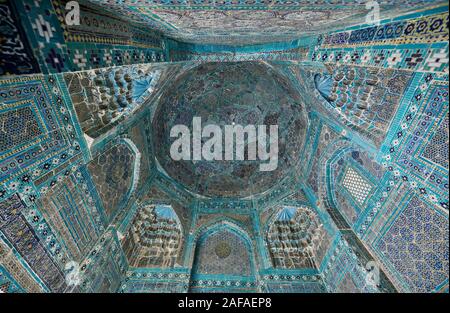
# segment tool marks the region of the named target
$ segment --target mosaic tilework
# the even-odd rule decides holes
[[[0,265],[0,293],[14,293],[23,292],[23,290],[4,268]]]
[[[16,19],[20,20],[27,35],[35,58],[36,58],[43,73],[56,73],[92,69],[108,66],[114,66],[139,63],[160,62],[165,59],[165,55],[161,35],[141,25],[133,24],[112,13],[107,12],[92,5],[85,1],[79,1],[81,13],[80,25],[68,26],[65,21],[65,5],[69,0],[25,0],[16,2],[18,15]],[[28,57],[32,60],[33,54]]]
[[[68,169],[84,158],[84,143],[80,138],[80,129],[74,117],[74,113],[67,96],[64,85],[58,76],[24,76],[1,81],[0,94],[0,114],[2,121],[2,143],[0,166],[0,197],[4,198],[17,192],[26,203],[32,202],[60,181],[63,177],[68,175]],[[8,133],[14,127],[21,130],[20,134],[12,135]],[[20,118],[15,114],[22,111]]]
[[[412,18],[405,21],[386,23],[377,27],[363,28],[348,32],[341,32],[329,35],[325,37],[322,43],[324,47],[355,45],[363,43],[373,44],[378,43],[405,43],[434,42],[445,41],[448,36],[448,25],[444,25],[448,18],[448,13],[441,13],[432,15],[424,16],[417,18]]]
[[[309,49],[301,47],[299,48],[291,48],[283,50],[273,50],[269,47],[264,52],[255,52],[235,51],[231,48],[228,48],[232,51],[220,52],[207,52],[191,50],[189,47],[175,47],[169,50],[170,52],[170,61],[182,61],[207,62],[225,62],[248,61],[262,61],[266,60],[275,61],[300,60],[307,60]]]
[[[327,211],[341,232],[348,231],[357,220],[361,210],[354,200],[348,201],[353,198],[348,192],[344,193],[340,192],[339,188],[345,189],[339,183],[343,175],[343,170],[350,164],[369,177],[371,177],[371,181],[379,181],[385,174],[384,168],[374,160],[374,156],[367,153],[349,140],[343,140],[343,136],[349,136],[343,129],[340,134],[336,133],[336,125],[330,122],[330,126],[320,127],[322,134],[313,129],[310,139],[317,150],[312,162],[308,181],[317,189],[316,195],[318,199],[317,204]],[[363,266],[370,260],[375,258],[367,252],[370,257],[363,261],[359,251],[354,251],[353,245],[348,254],[341,254],[342,250],[337,254],[328,249],[321,267],[322,272],[325,278],[325,283],[328,292],[342,292],[346,290],[344,286],[352,286],[352,282],[356,287],[355,292],[375,292],[376,288],[368,286],[365,279],[367,273]],[[396,291],[388,279],[383,279],[383,287],[382,292],[391,292]],[[342,281],[347,270],[351,272],[351,276]],[[321,120],[328,122],[325,118],[319,115]],[[333,182],[333,175],[339,179]],[[337,242],[329,249],[333,250]],[[356,241],[362,240],[354,236]],[[361,243],[359,246],[365,247]]]
[[[386,270],[383,266],[383,261],[376,258],[371,250],[367,249],[367,245],[364,244],[352,230],[345,230],[341,229],[341,234],[343,238],[348,245],[356,256],[358,260],[358,264],[363,265],[366,276],[368,274],[370,275],[365,277],[365,284],[374,287],[375,285],[379,292],[388,293],[396,293],[398,292],[396,288],[393,284],[391,279],[386,274]],[[378,282],[371,281],[374,277],[370,277],[373,274],[377,274],[377,272],[371,267],[375,265],[379,267],[378,278]],[[353,283],[360,281],[356,278],[352,278]]]
[[[377,243],[377,247],[382,254],[386,256],[414,292],[428,292],[436,290],[441,283],[448,279],[449,273],[448,258],[449,250],[448,215],[447,217],[416,196],[407,203],[406,207],[402,210]]]
[[[172,187],[166,187],[166,185],[160,184],[159,178],[157,178],[158,182],[150,187],[142,201],[147,201],[150,203],[154,203],[170,205],[175,212],[181,224],[182,234],[181,239],[182,237],[183,242],[180,246],[180,251],[178,254],[177,264],[182,264],[186,266],[186,260],[182,258],[189,248],[184,240],[189,236],[193,219],[192,209],[191,204],[194,198],[188,197],[184,197],[185,193],[180,197],[181,193],[179,193]]]
[[[123,207],[133,191],[136,185],[134,180],[135,176],[135,169],[138,165],[140,160],[132,149],[126,143],[119,143],[107,149],[90,162],[87,167],[101,199],[105,210],[106,215],[110,218],[115,215],[116,211]]]
[[[116,230],[112,227],[106,230],[80,264],[80,284],[73,289],[74,292],[82,292],[111,293],[115,292],[119,289],[121,280],[124,278],[128,265],[124,254],[117,236]]]
[[[199,229],[207,228],[216,223],[223,222],[229,222],[238,226],[243,230],[251,234],[254,230],[253,224],[254,220],[250,212],[246,214],[242,211],[236,213],[231,210],[229,212],[225,212],[221,213],[221,209],[216,207],[214,210],[206,210],[197,205],[197,210],[198,210],[195,227]],[[255,240],[252,240],[253,245]]]
[[[291,176],[287,176],[282,180],[275,186],[266,192],[255,197],[255,206],[261,210],[275,206],[277,206],[283,198],[295,192],[296,187],[294,181],[296,180]],[[299,203],[295,201],[294,205],[299,205]],[[303,165],[300,161],[299,166]]]
[[[25,268],[20,259],[14,253],[13,248],[8,247],[4,241],[0,237],[0,267],[5,276],[3,277],[11,277],[4,281],[10,282],[14,281],[13,285],[17,285],[17,288],[15,290],[22,292],[28,292],[37,293],[42,292],[42,288],[37,281],[33,278],[31,273]]]
[[[313,32],[321,32],[324,28],[331,29],[344,25],[363,23],[367,10],[363,1],[359,1],[348,3],[340,2],[338,6],[329,1],[316,1],[312,4],[305,0],[287,1],[283,0],[267,1],[263,0],[259,1],[244,0],[234,1],[219,1],[213,2],[205,0],[187,1],[142,1],[138,2],[118,1],[111,3],[106,0],[95,0],[105,6],[112,6],[114,10],[137,21],[144,22],[161,31],[168,36],[184,42],[192,42],[230,44],[238,45],[262,42],[274,42],[282,40],[288,41],[305,34],[309,34]],[[401,1],[405,6],[393,1],[379,1],[380,7],[384,10],[386,15],[395,15],[407,7],[411,9],[420,7],[428,1]]]
[[[316,145],[316,151],[314,157],[312,161],[312,165],[309,174],[308,180],[308,184],[313,188],[314,192],[319,192],[319,185],[321,177],[320,175],[321,171],[321,164],[320,160],[322,153],[326,150],[330,143],[339,138],[339,134],[337,134],[334,130],[330,129],[327,125],[323,125],[321,129],[318,141]]]
[[[317,266],[314,254],[316,247],[324,236],[324,232],[319,225],[316,215],[310,210],[304,207],[297,208],[295,207],[285,207],[280,210],[275,218],[269,226],[266,237],[268,251],[274,268],[313,268]]]
[[[343,178],[342,183],[343,185],[350,193],[356,200],[360,204],[364,203],[372,188],[372,187],[360,174],[356,172],[353,168],[349,167],[346,171]]]
[[[346,149],[341,153],[336,155],[334,159],[330,160],[330,167],[331,183],[329,187],[331,194],[331,201],[345,218],[349,225],[353,225],[357,220],[359,216],[368,204],[371,197],[377,189],[377,183],[382,179],[386,172],[382,165],[378,163],[374,160],[374,156],[360,149],[350,148],[352,149]],[[349,182],[345,187],[343,182],[349,168],[362,180],[363,184],[366,188],[361,190],[356,184]],[[361,201],[357,201],[357,193],[362,195]],[[356,194],[352,194],[350,190],[354,190]],[[360,175],[363,173],[364,177]]]
[[[365,264],[360,264],[357,256],[347,242],[343,239],[339,238],[332,250],[331,258],[328,259],[324,267],[323,274],[324,279],[328,292],[352,292],[350,293],[361,292],[370,293],[379,292],[377,287],[368,283],[366,278],[367,278],[368,271],[364,268]]]
[[[84,133],[93,138],[96,138],[122,123],[135,113],[144,109],[150,107],[151,98],[155,96],[162,85],[168,81],[172,75],[181,69],[181,66],[175,65],[141,64],[143,65],[136,65],[124,66],[72,73],[65,73],[64,77],[80,123]]]
[[[43,73],[56,73],[66,71],[70,68],[67,48],[63,43],[63,39],[61,27],[53,8],[52,4],[50,0],[42,1],[16,1],[18,14],[18,18],[21,22],[24,28],[31,46],[33,47],[33,52]]]
[[[332,77],[333,81],[328,94],[318,90],[322,98],[325,96],[324,106],[332,114],[344,124],[356,130],[361,134],[373,141],[375,145],[380,147],[386,135],[389,125],[394,117],[400,102],[402,96],[411,79],[411,73],[405,71],[349,66],[344,65],[335,68],[331,67]]]
[[[44,74],[14,76],[0,80],[0,291],[15,292],[414,292],[448,291],[448,7],[430,3],[429,10],[399,17],[399,1],[379,1],[389,12],[380,26],[354,26],[347,30],[345,21],[339,24],[341,30],[329,32],[328,26],[320,27],[321,36],[294,36],[286,42],[251,44],[267,40],[287,41],[290,30],[267,34],[260,26],[262,16],[273,22],[267,29],[284,23],[292,26],[308,16],[308,10],[327,9],[315,15],[317,24],[332,4],[324,0],[316,3],[275,1],[272,8],[261,13],[254,8],[267,5],[264,1],[249,2],[205,4],[200,0],[186,11],[186,2],[171,3],[149,0],[145,9],[134,11],[128,8],[144,4],[118,1],[116,12],[81,0],[82,25],[70,27],[64,23],[65,0],[0,1],[0,18],[7,23],[0,30],[0,75],[39,73],[40,69]],[[195,106],[182,113],[181,122],[198,113],[221,120],[244,115],[245,122],[283,123],[282,153],[291,152],[278,165],[287,171],[281,176],[262,177],[247,167],[233,166],[227,177],[211,183],[210,172],[226,172],[202,163],[197,168],[206,183],[197,181],[191,171],[181,172],[175,167],[161,167],[155,158],[166,145],[154,130],[189,103]],[[216,38],[205,32],[186,44],[165,38],[167,21],[178,26],[177,34],[209,24],[217,31]],[[240,105],[224,106],[226,89],[216,92],[223,86],[239,94],[235,99],[253,104],[244,114]],[[381,268],[381,283],[376,286],[367,281],[366,262],[374,260]],[[228,31],[236,23],[258,28],[259,35],[236,37]],[[337,16],[348,11],[366,13],[364,1],[340,6]],[[197,77],[178,90],[173,88],[179,77],[197,71]],[[230,78],[228,82],[205,71],[211,61]],[[73,284],[69,262],[79,265],[80,280]],[[179,104],[161,114],[157,105],[174,100]],[[414,10],[425,2],[409,0],[402,10]],[[306,119],[295,120],[293,112],[300,105]],[[147,17],[152,10],[161,16],[162,23]],[[254,180],[246,188],[241,183],[250,177]],[[277,103],[261,110],[260,103]],[[222,46],[222,42],[236,43],[240,46]],[[17,55],[12,60],[8,54],[13,49]],[[167,60],[184,62],[155,64]],[[206,199],[190,191],[211,196]],[[257,91],[249,97],[245,90]],[[192,17],[205,17],[194,23]],[[144,18],[146,25],[136,23]],[[140,210],[150,205],[151,211]]]
[[[190,276],[185,269],[178,269],[175,271],[166,271],[163,269],[159,269],[155,270],[143,268],[137,269],[129,269],[126,274],[124,279],[118,292],[129,293],[170,293],[175,292],[180,293],[188,291],[189,281]]]
[[[180,75],[163,96],[153,119],[155,152],[159,163],[168,174],[192,192],[210,197],[218,196],[227,197],[243,197],[265,191],[287,176],[289,169],[299,162],[298,153],[303,145],[306,119],[301,100],[289,82],[275,71],[263,63],[255,62],[227,62],[202,64]],[[170,130],[176,124],[191,125],[194,117],[201,117],[204,126],[213,123],[220,125],[231,125],[235,123],[244,127],[248,125],[279,125],[278,164],[277,168],[269,172],[259,171],[259,164],[264,163],[258,159],[241,161],[236,160],[212,162],[204,160],[186,160],[174,161],[170,156],[170,148],[173,141],[170,137]],[[250,143],[246,140],[244,149],[248,152]],[[223,98],[223,93],[227,93],[227,98]],[[189,149],[193,151],[193,144]]]
[[[95,42],[99,44],[108,45],[129,46],[139,48],[161,48],[161,37],[158,33],[149,31],[144,25],[133,23],[111,12],[93,5],[92,2],[80,1],[80,25],[68,25],[65,21],[65,9],[67,0],[53,0],[52,3],[59,20],[64,33],[64,38],[66,42],[86,43]],[[135,54],[128,56],[135,61],[144,61],[148,56],[141,52],[141,54],[135,55]],[[160,57],[155,55],[151,58],[155,61],[155,57]],[[101,62],[99,54],[97,62]],[[67,47],[71,48],[70,43]]]
[[[228,293],[253,293],[257,291],[257,283],[251,278],[238,278],[228,277],[220,279],[210,279],[203,277],[198,280],[191,280],[189,290],[190,293],[222,293],[225,287]]]
[[[37,236],[32,227],[25,218],[24,205],[16,194],[0,204],[0,227],[1,231],[7,239],[23,257],[30,266],[51,290],[55,292],[62,292],[65,288],[65,282],[63,274],[46,248],[46,244]],[[49,236],[50,245],[55,247],[55,242]],[[58,248],[54,253],[59,255]]]
[[[356,151],[349,153],[350,157],[350,159],[352,159],[355,164],[362,165],[366,167],[365,171],[366,171],[372,175],[372,177],[377,177],[378,183],[388,187],[383,188],[385,192],[382,192],[384,196],[391,192],[395,192],[393,186],[398,183],[399,180],[407,181],[412,179],[407,178],[412,176],[408,176],[404,175],[402,179],[401,174],[395,174],[396,170],[390,167],[389,169],[393,171],[396,176],[396,179],[392,181],[387,181],[383,179],[384,175],[385,174],[382,174],[388,172],[379,165],[374,165],[377,164],[372,161],[373,162],[368,162],[367,156],[363,153],[359,153]],[[367,216],[367,220],[362,225],[358,223],[358,227],[361,227],[362,231],[368,229],[366,228],[367,223],[373,220],[374,213],[376,214],[377,210],[381,210],[380,209],[381,204],[379,202],[373,204],[377,207],[374,210],[374,212]],[[388,205],[392,205],[393,208],[397,207],[399,203],[403,201],[400,196],[394,200]],[[418,275],[416,269],[412,270],[411,267],[407,267],[409,268],[409,274],[412,275]],[[341,204],[341,208],[346,208],[347,207],[351,209],[353,205],[347,203],[344,207]],[[346,163],[340,161],[335,164],[341,164],[340,167],[343,168]],[[349,218],[352,223],[352,224],[356,222],[356,217],[354,218]],[[346,277],[346,282],[348,282],[351,286],[351,284],[347,278]],[[435,97],[432,99],[436,99],[436,100],[440,99],[439,97]],[[437,119],[436,121],[442,122],[442,119]],[[390,251],[386,251],[387,254],[390,254],[392,250]],[[337,198],[338,202],[342,203],[342,201]],[[421,90],[425,90],[423,85]],[[415,185],[415,181],[410,184]],[[427,124],[418,124],[424,126]],[[442,112],[442,113],[446,114],[446,111]],[[405,125],[402,129],[406,129]],[[410,156],[408,160],[412,160]],[[400,193],[400,195],[404,195],[404,193]],[[383,214],[385,214],[390,215],[387,212]],[[381,256],[381,260],[385,259]],[[417,280],[416,282],[411,284],[417,284]],[[357,209],[356,212],[359,212],[359,209]],[[401,138],[401,135],[397,138]],[[354,204],[353,207],[357,207]],[[346,216],[350,217],[350,214]],[[379,223],[382,223],[381,219]],[[400,266],[400,272],[401,270],[402,266],[401,268]],[[419,188],[416,190],[419,191]],[[411,290],[415,290],[413,289],[408,289]],[[425,189],[423,189],[424,191],[425,193]],[[396,267],[398,266],[400,265],[396,265]],[[443,276],[445,277],[445,273]],[[410,175],[410,173],[407,174]],[[376,235],[376,230],[375,233]],[[429,236],[424,236],[427,237]],[[445,280],[444,283],[445,285]],[[410,284],[412,283],[407,283]],[[412,287],[407,287],[410,288]]]
[[[99,209],[100,206],[95,201],[97,196],[94,189],[95,188],[84,167],[78,171],[72,174],[36,202],[38,208],[62,241],[67,248],[73,261],[80,262],[86,253],[88,253],[91,247],[97,240],[105,228],[106,218]]]
[[[328,227],[329,223],[324,220],[322,215],[320,216],[308,205],[296,203],[296,204],[285,205],[264,208],[259,217],[259,222],[262,226],[260,232],[260,236],[264,238],[261,243],[264,247],[264,268],[266,268],[273,274],[287,273],[300,270],[302,273],[311,272],[312,268],[320,267],[321,264],[331,245],[333,231]],[[288,221],[276,220],[280,217],[288,217],[292,215],[297,217]],[[304,265],[296,269],[292,265],[295,263],[310,263],[311,265]],[[309,224],[310,232],[303,233]],[[272,254],[270,250],[272,246],[277,253]],[[280,258],[277,260],[272,260],[273,256]],[[281,263],[276,268],[275,263]],[[283,265],[290,265],[288,268]],[[297,210],[300,214],[296,215]]]
[[[283,204],[287,204],[287,205],[291,203],[299,204],[302,203],[308,203],[307,197],[306,196],[304,192],[300,189],[283,199]]]
[[[280,273],[266,274],[262,276],[261,285],[261,291],[265,292],[274,293],[326,293],[326,288],[323,282],[321,275],[317,274],[315,275],[313,274],[285,272],[286,273]]]
[[[0,135],[0,151],[6,151],[23,144],[26,144],[33,139],[42,135],[42,131],[39,122],[35,117],[30,107],[24,107],[3,113],[0,117],[1,132]]]
[[[385,21],[379,26],[373,26],[362,28],[358,28],[341,32],[333,33],[318,37],[317,44],[311,54],[311,60],[335,64],[353,64],[363,66],[403,69],[419,71],[448,72],[448,38],[449,34],[448,23],[448,7],[443,6],[438,13],[421,16],[412,16],[408,19]]]
[[[421,155],[425,158],[430,160],[435,163],[440,165],[445,168],[449,169],[448,163],[448,159],[446,154],[449,150],[449,118],[447,114],[433,132],[434,133],[428,143]]]
[[[388,235],[389,240],[398,240],[395,245],[391,245],[389,249],[383,245],[381,234],[392,228],[394,233],[405,224],[393,228],[398,215],[402,223],[406,220],[400,218],[399,210],[409,206],[410,201],[413,207],[418,207],[417,212],[438,209],[439,214],[448,211],[448,177],[444,166],[429,159],[440,160],[439,143],[435,142],[436,148],[432,150],[428,147],[435,133],[439,136],[438,130],[440,123],[445,122],[448,110],[447,76],[425,73],[414,76],[414,82],[406,93],[402,105],[401,117],[397,118],[395,123],[389,131],[387,143],[383,149],[382,164],[387,174],[380,182],[382,187],[376,192],[369,209],[362,214],[359,222],[355,224],[359,236],[363,238],[382,259],[398,260],[400,252],[404,258],[409,252],[408,247],[412,244],[413,253],[418,252],[414,243],[416,232],[419,237],[421,232],[413,226],[402,230],[403,234],[395,235]],[[388,273],[398,289],[404,291],[420,290],[421,292],[445,289],[446,282],[445,273],[436,274],[435,277],[441,276],[441,282],[431,280],[426,285],[422,280],[423,271],[428,269],[419,266],[415,267],[413,263],[396,262],[386,260],[384,264]],[[418,225],[427,224],[431,227],[430,223],[425,217],[431,214],[417,214],[417,218],[414,223],[414,214],[408,216],[407,220]],[[448,216],[441,220],[440,225],[448,224]],[[433,241],[432,233],[427,233],[428,243]],[[411,202],[408,195],[415,195],[415,200]],[[423,256],[423,252],[418,253]]]
[[[230,219],[222,217],[214,220],[210,223],[197,229],[198,236],[195,237],[195,254],[193,254],[191,276],[189,286],[189,292],[201,293],[202,292],[220,292],[225,288],[231,292],[255,292],[257,288],[255,261],[252,248],[255,243],[245,233],[238,223]]]
[[[123,248],[128,258],[129,265],[133,267],[139,267],[152,268],[150,267],[163,268],[174,267],[176,263],[182,242],[182,231],[180,222],[176,214],[170,206],[160,205],[154,206],[145,206],[140,209],[137,214],[123,244]]]
[[[340,212],[347,222],[349,225],[355,224],[361,212],[361,210],[357,204],[355,204],[354,198],[347,193],[349,192],[342,191],[338,191],[334,196],[334,201],[336,202],[336,206],[337,208]]]
[[[408,182],[421,194],[425,195],[432,202],[437,204],[448,211],[448,170],[445,165],[435,161],[442,160],[443,149],[446,145],[440,146],[442,141],[447,135],[443,135],[443,139],[437,141],[433,138],[443,133],[438,131],[441,124],[445,129],[446,116],[448,116],[448,76],[444,76],[429,74],[418,75],[416,85],[411,86],[410,97],[405,99],[408,105],[402,118],[398,123],[395,130],[391,130],[392,134],[383,155],[384,165],[398,178]],[[431,150],[436,154],[430,155]]]
[[[84,132],[89,136],[94,138],[107,131],[130,115],[144,103],[153,93],[161,74],[161,70],[148,65],[144,66],[129,66],[117,67],[113,69],[103,69],[92,71],[88,71],[73,73],[67,73],[64,75],[79,121]]]
[[[242,276],[250,276],[252,273],[252,255],[249,254],[248,245],[242,237],[234,231],[226,228],[218,228],[212,233],[204,236],[198,241],[195,254],[195,259],[193,267],[194,275],[199,274],[205,274],[212,275],[217,274],[221,275]]]
[[[0,40],[1,44],[0,51],[0,75],[26,74],[39,73],[39,67],[36,61],[27,38],[15,12],[14,1],[6,0],[2,0],[0,3],[0,18],[2,21],[2,26],[0,29]]]

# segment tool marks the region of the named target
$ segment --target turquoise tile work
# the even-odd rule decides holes
[[[365,19],[375,11],[366,8],[366,1],[248,0],[153,0],[135,1],[79,0],[80,25],[67,24],[67,0],[0,0],[0,239],[0,293],[70,292],[139,293],[207,293],[212,292],[279,293],[366,293],[449,292],[449,202],[448,179],[449,126],[448,5],[438,0],[379,0],[379,20]],[[193,132],[195,117],[200,117],[203,126],[219,126],[198,141],[189,138],[187,154],[194,155],[194,146],[210,143],[212,135],[227,126],[277,126],[276,168],[269,172],[259,170],[269,159],[251,158],[256,143],[249,127],[240,158],[208,160],[202,157],[214,151],[223,156],[233,142],[219,150],[214,143],[197,159],[174,159],[170,150],[174,141],[173,126],[180,125]],[[257,143],[275,144],[267,129]]]

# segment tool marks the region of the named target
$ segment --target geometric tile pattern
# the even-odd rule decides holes
[[[174,47],[170,48],[170,61],[185,61],[208,62],[225,62],[248,61],[260,61],[269,60],[273,61],[302,60],[307,60],[309,51],[306,47],[292,48],[289,46],[282,50],[278,51],[272,51],[270,45],[269,46],[266,51],[249,53],[243,52],[208,52],[204,51],[200,52],[196,51],[195,47],[186,46]]]
[[[174,271],[175,270],[167,270],[159,268],[158,269],[144,268],[129,268],[125,275],[125,277],[118,292],[129,293],[180,293],[187,292],[189,285],[189,281],[190,275],[187,270],[183,269]]]
[[[342,184],[357,202],[362,205],[364,203],[372,188],[372,185],[356,171],[352,167],[348,167],[346,171],[342,180]]]
[[[92,161],[87,166],[103,204],[106,215],[110,218],[124,205],[129,198],[133,186],[134,176],[134,169],[138,160],[129,146],[123,143],[120,143],[111,147],[100,154]]]
[[[448,155],[448,133],[445,135],[445,130],[448,126],[448,106],[449,102],[448,83],[448,76],[441,77],[430,74],[426,74],[421,77],[418,85],[412,93],[412,100],[408,109],[394,134],[385,159],[395,160],[403,172],[408,173],[402,175],[402,179],[412,181],[419,177],[419,182],[415,184],[417,191],[428,196],[431,201],[436,203],[448,211],[448,171],[444,160]],[[425,180],[425,184],[420,183]]]
[[[377,190],[373,180],[369,183],[368,176],[378,180],[382,179],[386,172],[382,165],[376,162],[373,156],[366,152],[356,148],[348,150],[344,155],[338,155],[336,159],[332,161],[332,171],[335,184],[331,187],[334,191],[333,199],[337,208],[350,225],[354,225],[357,221],[359,216],[364,210],[369,202],[370,195],[365,192],[373,193]],[[360,181],[368,190],[364,189],[356,183]],[[361,201],[357,200],[361,196]],[[353,177],[357,179],[352,181]]]
[[[391,122],[394,117],[403,94],[411,79],[411,73],[407,71],[389,69],[369,68],[343,64],[345,65],[330,68],[332,72],[332,79],[329,94],[326,94],[323,102],[326,109],[344,124],[359,132],[363,136],[369,138],[377,147],[381,146]]]
[[[122,121],[140,107],[149,97],[153,92],[161,74],[160,70],[154,69],[149,65],[143,66],[127,66],[104,69],[100,69],[93,71],[85,71],[73,73],[65,73],[64,76],[66,82],[80,123],[84,133],[93,138],[95,138],[109,130]]]
[[[37,236],[32,227],[25,218],[24,205],[16,194],[10,198],[0,203],[0,229],[6,238],[21,255],[28,264],[50,289],[54,292],[62,292],[65,288],[65,280],[62,272],[47,249],[45,243]],[[56,244],[50,235],[48,239],[51,245],[55,246]],[[58,248],[54,254],[59,255],[60,251]]]
[[[105,229],[106,219],[98,209],[98,205],[95,204],[96,195],[93,184],[90,180],[85,168],[83,168],[78,171],[65,178],[61,183],[56,186],[36,202],[37,206],[51,226],[57,233],[67,248],[73,261],[80,262]]]
[[[302,35],[321,31],[325,27],[331,29],[339,27],[362,23],[367,11],[363,2],[341,3],[338,8],[330,1],[319,1],[312,6],[310,2],[305,0],[289,1],[285,0],[261,1],[243,0],[211,2],[207,0],[168,2],[164,0],[147,0],[138,2],[118,1],[112,4],[106,0],[95,0],[96,3],[111,7],[122,15],[137,21],[144,22],[154,28],[160,30],[166,35],[183,42],[193,42],[200,43],[238,45],[292,40]],[[391,0],[379,1],[380,7],[387,16],[399,14],[405,8]],[[402,1],[400,2],[411,9],[421,7],[426,1]]]
[[[310,141],[313,141],[311,145],[310,149],[314,151],[314,155],[312,156],[311,165],[307,182],[311,187],[315,193],[319,193],[319,185],[322,178],[322,172],[323,162],[321,159],[322,156],[330,146],[334,142],[338,139],[340,135],[335,131],[329,127],[324,123],[323,126],[317,125],[318,129],[311,130],[311,135],[312,137]],[[317,137],[317,143],[314,142]],[[317,136],[316,132],[320,132]]]
[[[406,69],[415,71],[448,72],[449,57],[448,52],[448,44],[443,45],[440,43],[448,41],[449,35],[448,22],[449,16],[445,6],[440,8],[443,13],[422,16],[418,14],[407,19],[389,21],[378,26],[373,26],[334,33],[323,36],[319,36],[316,48],[311,55],[312,60],[329,63],[342,64],[355,64],[364,66],[401,69]]]
[[[39,1],[27,0],[23,0],[14,2],[14,18],[7,9],[0,13],[10,20],[19,19],[17,29],[12,28],[7,33],[7,38],[14,36],[15,45],[10,47],[11,43],[5,46],[6,52],[13,48],[17,48],[15,53],[23,57],[23,63],[19,65],[17,70],[29,73],[37,72],[38,67],[44,73],[57,73],[131,64],[157,62],[163,61],[165,57],[161,35],[145,26],[130,22],[98,7],[93,7],[91,3],[84,0],[79,0],[81,15],[80,25],[68,26],[65,21],[66,13],[65,5],[70,0],[43,0]],[[26,50],[27,44],[20,45],[20,26],[27,35],[30,46],[34,48]],[[9,61],[0,72],[0,76],[13,71]],[[35,57],[40,67],[32,64]]]
[[[0,265],[0,293],[12,293],[23,292],[23,290],[17,283],[4,268]]]
[[[225,227],[219,229],[208,235],[203,237],[198,241],[195,253],[195,259],[193,267],[194,276],[198,274],[209,274],[207,275],[218,274],[236,276],[249,276],[252,274],[251,257],[253,257],[249,254],[248,245],[243,237],[234,230],[230,230]]]
[[[361,262],[356,253],[344,237],[338,236],[334,242],[323,269],[323,278],[328,292],[334,293],[349,292],[354,293],[358,292],[371,293],[378,292],[377,288],[367,283],[366,279],[367,275],[367,271],[364,269],[366,264]]]
[[[299,162],[298,153],[303,145],[307,119],[300,97],[288,81],[270,67],[261,62],[218,62],[202,64],[185,72],[177,78],[162,96],[157,108],[153,122],[153,140],[156,156],[160,164],[171,178],[176,180],[194,193],[210,197],[243,197],[266,191],[288,175],[290,168]],[[277,166],[271,171],[259,171],[261,164],[266,163],[257,158],[247,158],[239,160],[239,149],[233,145],[230,150],[233,156],[228,160],[222,159],[228,149],[220,149],[220,161],[192,160],[194,145],[189,145],[190,160],[173,160],[169,151],[174,139],[170,137],[171,128],[176,124],[191,125],[194,117],[200,117],[202,125],[212,124],[221,125],[266,125],[269,135],[269,125],[278,125],[279,150]],[[251,142],[246,138],[242,155],[248,155],[252,151]]]
[[[81,132],[66,92],[64,84],[59,76],[20,76],[0,81],[0,119],[2,123],[0,133],[1,143],[0,158],[0,197],[19,193],[24,201],[33,202],[39,195],[55,185],[62,180],[56,178],[62,173],[67,173],[67,168],[72,166],[84,158],[86,152],[82,149],[84,142],[80,140]],[[16,129],[17,133],[11,134],[12,129]]]
[[[0,115],[0,151],[6,151],[15,147],[25,144],[42,134],[39,123],[32,111],[29,107],[19,108],[20,109],[5,112]]]
[[[448,163],[448,156],[447,154],[449,150],[449,118],[448,111],[446,116],[440,123],[435,132],[429,140],[429,142],[426,146],[424,151],[422,152],[422,156],[447,169],[449,168]]]
[[[39,284],[21,262],[20,258],[17,258],[14,253],[13,248],[7,246],[7,244],[0,237],[0,269],[3,273],[4,279],[8,282],[15,280],[17,286],[17,290],[21,289],[21,292],[28,292],[37,293],[42,292],[42,288]],[[11,278],[5,279],[8,275]]]
[[[286,274],[276,275],[269,275],[267,274],[262,277],[262,291],[272,293],[326,293],[326,288],[320,275],[308,274],[294,274],[287,272]]]
[[[83,292],[114,293],[119,289],[121,280],[125,274],[128,265],[115,230],[114,227],[109,227],[102,235],[92,248],[86,255],[82,262],[79,263],[79,272],[80,284],[72,291],[77,292]]]
[[[430,292],[436,290],[443,283],[448,282],[449,272],[449,227],[448,216],[446,216],[422,200],[418,196],[414,196],[396,218],[377,244],[377,247],[384,256],[394,265],[396,269],[407,283],[413,292]]]

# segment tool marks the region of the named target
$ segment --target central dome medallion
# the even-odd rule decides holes
[[[194,193],[210,197],[231,197],[242,198],[261,193],[269,189],[286,176],[297,163],[304,141],[307,124],[306,114],[298,93],[288,80],[266,64],[261,62],[226,62],[202,64],[181,74],[161,97],[153,121],[153,139],[156,158],[167,174]],[[256,125],[266,125],[268,140],[270,125],[278,125],[278,165],[273,171],[260,171],[260,165],[269,162],[258,159],[248,160],[248,143],[246,138],[244,160],[225,160],[225,157],[220,160],[173,160],[170,150],[176,138],[170,136],[171,130],[175,125],[186,125],[192,133],[194,117],[201,118],[202,127],[209,125],[219,125],[222,130],[228,125]],[[202,138],[203,145],[210,138]],[[192,156],[193,145],[191,141],[190,147]],[[271,149],[267,142],[267,153]]]

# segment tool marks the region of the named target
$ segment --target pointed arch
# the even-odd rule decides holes
[[[322,181],[325,187],[325,191],[326,197],[323,197],[324,202],[327,207],[338,210],[350,227],[355,223],[358,218],[359,213],[364,210],[370,200],[370,196],[376,189],[386,171],[375,160],[375,156],[361,147],[350,144],[339,148],[334,151],[329,151],[328,155],[324,157],[324,175]]]
[[[141,207],[134,218],[123,245],[124,250],[131,267],[162,268],[174,268],[180,252],[183,239],[183,231],[181,223],[175,211],[170,205],[154,204],[146,204]]]
[[[265,226],[264,231],[265,242],[269,257],[274,268],[287,269],[312,268],[316,268],[320,266],[317,256],[317,248],[327,234],[323,227],[317,214],[310,208],[306,206],[283,206],[274,212]]]
[[[196,232],[195,239],[196,242],[192,270],[193,276],[207,274],[233,276],[254,276],[256,272],[253,243],[247,232],[235,223],[225,218],[222,218],[202,227]]]
[[[119,138],[107,143],[101,143],[95,147],[94,158],[88,163],[87,167],[91,175],[97,191],[102,202],[105,213],[110,221],[117,215],[119,211],[127,205],[138,185],[141,159],[141,153],[133,142],[127,138]]]
[[[223,291],[225,285],[228,291],[243,292],[257,292],[257,270],[255,266],[255,256],[252,239],[244,229],[229,219],[225,217],[216,220],[200,228],[193,237],[196,239],[189,291],[192,292],[204,292]]]

